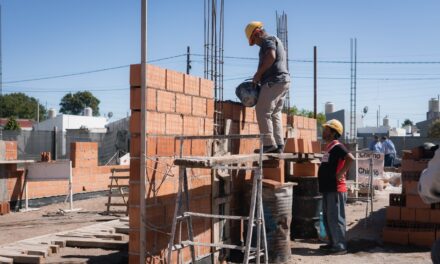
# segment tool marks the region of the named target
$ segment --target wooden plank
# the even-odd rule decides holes
[[[117,227],[115,228],[116,232],[116,233],[127,234],[129,234],[129,227]]]
[[[69,247],[91,248],[113,249],[121,249],[128,246],[128,241],[117,241],[98,239],[67,239],[65,244]]]
[[[35,264],[39,264],[44,263],[44,258],[41,256],[28,255],[12,250],[8,250],[0,249],[0,256],[3,257],[8,258],[12,258],[14,262],[12,263],[22,263]]]
[[[299,184],[292,182],[281,183],[277,181],[269,179],[262,179],[263,186],[266,187],[274,189],[276,189],[288,186],[295,186]]]
[[[52,239],[51,244],[61,247],[59,248],[62,248],[66,247],[66,241],[64,240],[53,240]]]
[[[0,255],[0,264],[12,264],[13,262],[13,258],[1,257]]]
[[[238,164],[259,161],[261,155],[257,154],[241,154],[237,155],[228,155],[222,156],[206,157],[198,156],[177,158],[173,161],[175,165],[188,167],[195,168],[210,168],[216,166]],[[316,159],[322,157],[322,154],[281,153],[265,153],[262,157],[263,161],[272,159],[295,160],[309,160]]]

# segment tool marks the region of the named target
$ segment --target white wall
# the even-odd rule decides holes
[[[52,131],[56,125],[58,131],[62,131],[64,132],[68,129],[78,129],[84,127],[90,129],[103,129],[107,123],[107,119],[103,117],[96,117],[71,115],[67,115],[61,114],[63,115],[58,115],[54,118],[45,120],[34,126],[36,130],[45,131]]]

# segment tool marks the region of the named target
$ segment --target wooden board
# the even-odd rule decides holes
[[[6,244],[0,246],[0,257],[6,258],[4,262],[0,259],[0,263],[12,263],[7,259],[12,259],[14,263],[44,263],[46,257],[59,252],[60,247],[70,246],[75,247],[101,248],[106,249],[120,249],[128,246],[128,236],[116,233],[120,230],[128,232],[128,222],[124,221],[114,220],[73,230],[56,233],[19,241],[14,243]]]
[[[260,154],[240,154],[238,155],[231,155],[208,157],[198,156],[177,158],[173,161],[175,165],[195,168],[211,168],[216,166],[220,166],[253,162],[260,161]],[[317,154],[304,154],[284,153],[280,154],[276,153],[265,153],[262,157],[262,161],[273,159],[296,160],[309,160],[318,158],[323,155]]]

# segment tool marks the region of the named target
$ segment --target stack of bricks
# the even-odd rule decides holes
[[[302,153],[306,154],[321,153],[321,146],[320,142],[316,141],[311,141],[310,139],[306,139],[300,138],[301,139],[291,138],[286,139],[285,153]],[[314,163],[306,161],[302,162],[297,162],[289,164],[288,174],[297,177],[317,177],[318,170],[319,166],[319,163]]]
[[[316,141],[317,139],[317,120],[315,119],[302,116],[298,116],[294,115],[293,116],[289,116],[288,121],[287,119],[288,124],[295,128],[295,134],[296,132],[295,138],[304,139],[312,141]]]
[[[422,200],[418,193],[418,183],[421,173],[427,166],[430,158],[425,155],[417,148],[412,151],[405,151],[402,161],[402,194],[390,194],[390,205],[386,210],[386,226],[383,230],[383,241],[386,242],[405,245],[413,245],[425,247],[431,247],[434,241],[440,238],[440,204],[425,204]]]
[[[167,233],[171,232],[171,224],[173,220],[176,196],[178,189],[178,168],[172,165],[175,157],[180,154],[181,146],[179,141],[174,138],[181,135],[190,136],[214,135],[214,112],[213,83],[207,80],[151,65],[147,65],[146,114],[147,174],[148,180],[146,194],[146,211],[148,226],[155,229],[147,228],[147,252],[152,255],[148,258],[148,263],[155,263],[165,256],[169,239]],[[131,110],[130,129],[131,134],[130,151],[131,158],[130,169],[130,185],[129,206],[130,226],[129,263],[139,263],[140,237],[140,172],[141,92],[141,65],[131,65],[130,72],[130,106]],[[190,197],[190,210],[203,213],[211,213],[211,170],[203,169],[188,169],[188,176]],[[183,141],[183,148],[182,152],[184,156],[205,156],[211,154],[210,140],[193,139]],[[193,223],[195,241],[211,243],[211,220],[202,218],[194,218]],[[196,255],[200,257],[209,254],[211,249],[207,247],[196,247]],[[190,252],[188,247],[182,250],[183,262],[190,261]],[[182,240],[186,240],[187,229],[183,224]],[[172,253],[177,254],[177,250]],[[177,259],[174,254],[173,259]]]
[[[83,168],[98,167],[98,142],[72,142],[70,148],[70,158],[72,162],[72,168]]]

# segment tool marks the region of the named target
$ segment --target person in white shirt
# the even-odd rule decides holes
[[[392,167],[394,164],[394,160],[396,156],[396,151],[395,147],[393,143],[390,139],[385,136],[382,136],[380,142],[381,140],[382,146],[382,151],[384,154],[384,163],[385,167]]]
[[[437,149],[436,150],[434,157],[429,161],[428,166],[421,174],[418,186],[418,191],[420,196],[425,203],[429,204],[436,203],[440,202],[440,150],[438,145],[431,148],[431,150]],[[440,264],[440,238],[434,244],[432,248],[431,254],[432,260],[434,264]]]

